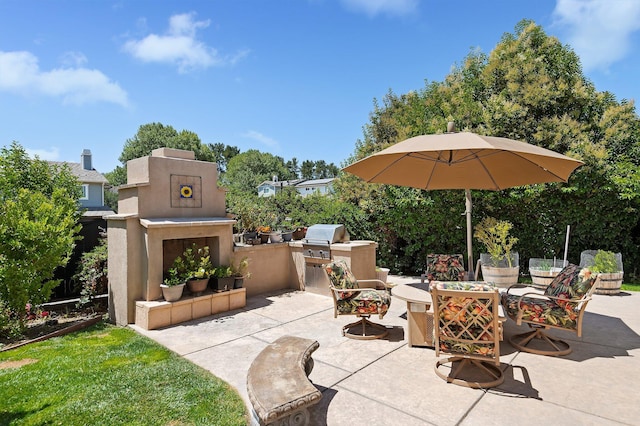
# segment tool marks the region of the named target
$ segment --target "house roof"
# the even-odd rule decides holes
[[[108,183],[108,180],[99,172],[94,169],[88,170],[84,169],[81,163],[49,161],[49,163],[56,165],[68,165],[71,171],[78,179],[82,183]]]
[[[325,178],[321,179],[307,180],[296,185],[297,186],[301,187],[308,186],[312,186],[327,185],[332,182],[335,178]]]
[[[299,183],[304,181],[304,179],[293,179],[295,180],[276,181],[272,181],[270,180],[264,181],[257,186],[260,187],[265,185],[272,186],[284,187],[291,186],[297,186]]]

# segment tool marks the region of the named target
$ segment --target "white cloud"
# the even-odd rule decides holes
[[[84,54],[80,52],[69,51],[64,53],[59,61],[64,65],[72,67],[80,67],[86,64],[88,60]]]
[[[58,161],[59,157],[59,148],[55,147],[51,147],[49,150],[41,149],[35,149],[25,148],[25,150],[29,156],[29,157],[33,158],[38,157],[42,160],[51,161]]]
[[[248,54],[248,51],[242,51],[229,58],[220,56],[215,48],[208,46],[197,38],[197,30],[207,28],[210,24],[210,20],[200,21],[194,21],[195,13],[172,15],[169,20],[169,27],[165,35],[151,34],[139,40],[129,40],[124,44],[123,49],[135,57],[145,62],[154,62],[176,64],[180,73],[185,73],[196,69],[229,64],[233,65],[237,61]]]
[[[342,0],[342,2],[347,8],[357,12],[362,12],[371,17],[381,14],[386,14],[402,16],[411,14],[417,11],[418,0]]]
[[[111,102],[124,106],[128,106],[128,95],[118,84],[112,81],[100,71],[81,67],[72,67],[53,69],[49,71],[40,70],[37,57],[27,51],[6,52],[0,51],[0,91],[16,93],[22,95],[45,95],[62,98],[63,103],[80,105],[98,102]],[[87,61],[84,55],[76,53],[72,56],[77,64]]]
[[[250,130],[245,133],[242,136],[252,139],[271,148],[279,148],[279,142],[274,139],[267,136],[259,132],[252,130]]]
[[[554,12],[555,24],[568,31],[568,42],[580,57],[585,70],[601,69],[605,70],[613,63],[625,57],[631,51],[631,40],[632,34],[640,29],[640,3],[636,0],[558,0]]]

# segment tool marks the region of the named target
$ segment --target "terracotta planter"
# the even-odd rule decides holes
[[[182,296],[183,291],[186,284],[185,283],[172,286],[168,286],[164,284],[160,285],[163,295],[164,299],[169,302],[173,302],[179,300]]]
[[[297,229],[293,231],[292,238],[294,240],[300,240],[304,238],[306,234],[306,228],[302,227],[298,227]]]
[[[204,278],[200,279],[196,278],[192,278],[187,281],[187,288],[193,295],[198,296],[205,291],[207,287],[209,282],[209,278]]]

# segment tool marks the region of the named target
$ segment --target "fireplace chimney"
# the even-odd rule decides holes
[[[87,149],[84,149],[81,155],[81,164],[83,169],[86,170],[93,170],[92,165],[92,158],[91,151]]]

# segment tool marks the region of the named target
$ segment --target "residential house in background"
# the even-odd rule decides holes
[[[304,179],[299,179],[282,181],[278,180],[278,176],[273,176],[272,180],[262,182],[258,187],[258,197],[268,197],[276,195],[276,193],[280,192],[283,188],[293,186],[302,181]]]
[[[289,187],[294,187],[299,194],[304,197],[314,194],[326,195],[333,192],[333,188],[332,183],[335,178],[317,179],[312,180],[306,179],[298,179],[283,181],[278,180],[277,176],[273,176],[272,180],[262,182],[258,187],[258,196],[263,197],[267,197],[274,196],[284,188]]]
[[[71,279],[76,272],[77,265],[83,253],[90,251],[98,244],[101,232],[106,231],[107,224],[103,216],[115,214],[109,207],[104,205],[104,193],[108,180],[92,166],[92,155],[90,150],[84,149],[81,154],[79,163],[71,162],[49,162],[58,165],[67,165],[72,173],[76,176],[82,186],[82,194],[79,200],[79,209],[84,210],[80,222],[82,227],[80,233],[82,239],[78,241],[67,267],[56,273],[56,278],[62,279],[63,283],[54,290],[54,296],[58,298],[76,296],[77,291]]]
[[[312,194],[326,195],[332,193],[333,193],[333,184],[334,178],[326,178],[322,179],[306,180],[295,185],[296,189],[301,196],[305,197]]]

